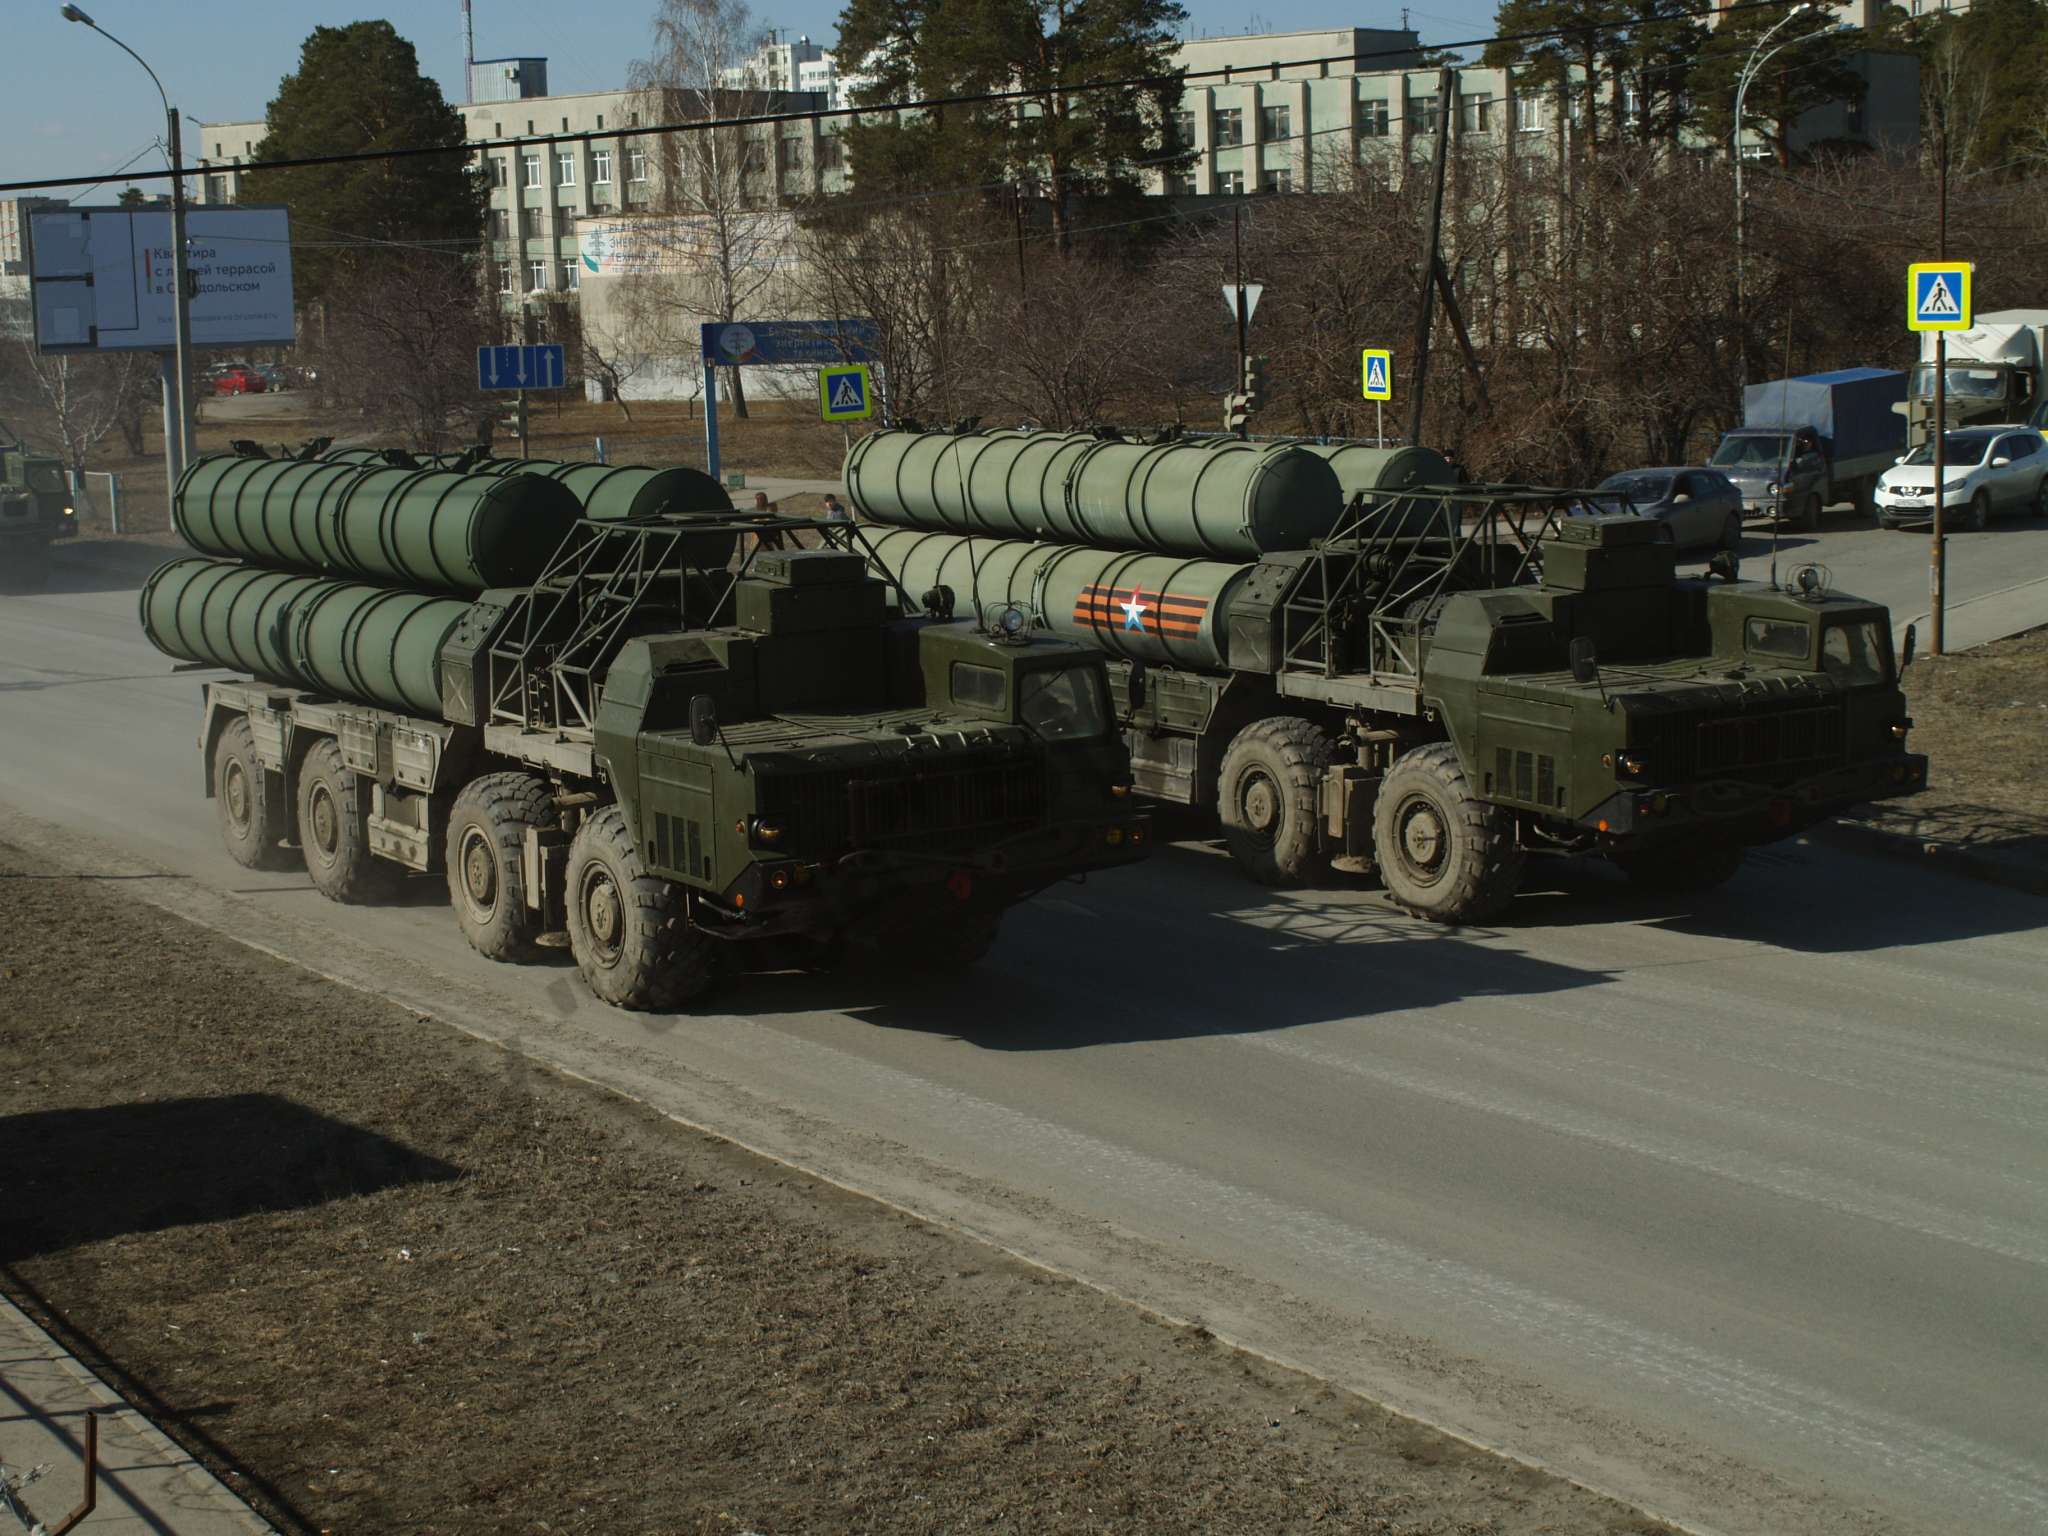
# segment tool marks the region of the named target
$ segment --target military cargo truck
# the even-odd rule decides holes
[[[849,524],[731,513],[569,521],[564,541],[527,580],[495,586],[530,546],[541,503],[508,520],[493,477],[423,470],[317,461],[250,471],[215,460],[196,463],[181,483],[179,523],[244,559],[186,558],[159,569],[141,595],[144,633],[171,656],[244,674],[203,686],[200,748],[228,852],[252,868],[300,857],[318,890],[339,901],[369,899],[405,870],[445,874],[458,925],[478,952],[507,961],[564,941],[596,996],[626,1008],[672,1008],[692,1002],[729,966],[827,963],[851,949],[939,969],[973,962],[992,944],[1004,910],[1052,883],[1142,857],[1149,821],[1133,802],[1100,652],[991,611],[985,624],[941,622],[896,585],[863,535]],[[318,572],[253,563],[296,541],[332,555]],[[364,475],[352,494],[330,482],[337,471]]]
[[[1148,513],[1158,535],[1151,550],[926,531],[960,512],[959,490],[945,489],[940,509],[915,508],[873,476],[848,475],[858,511],[903,525],[876,535],[876,553],[911,588],[945,585],[979,606],[1025,605],[1049,632],[1092,643],[1110,657],[1138,791],[1164,803],[1214,810],[1231,853],[1254,878],[1276,885],[1318,881],[1332,866],[1379,875],[1396,901],[1426,919],[1469,922],[1496,913],[1515,891],[1528,857],[1547,854],[1604,855],[1638,881],[1701,890],[1732,876],[1748,847],[1789,836],[1851,804],[1911,793],[1925,784],[1926,760],[1906,751],[1907,720],[1884,608],[1831,592],[1812,569],[1789,590],[1738,581],[1724,558],[1715,577],[1680,580],[1668,528],[1647,519],[1584,513],[1588,494],[1471,486],[1357,495],[1321,537],[1244,560],[1169,554],[1223,541],[1247,526],[1242,483],[1221,499],[1110,498]],[[1044,502],[1072,501],[1072,483],[1031,493]]]
[[[61,461],[55,456],[32,452],[12,430],[0,422],[0,589],[39,591],[47,579],[49,547],[53,541],[75,535],[77,527],[76,511]]]

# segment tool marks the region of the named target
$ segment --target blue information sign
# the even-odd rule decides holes
[[[879,331],[872,319],[851,319],[840,321],[769,321],[710,323],[702,325],[702,352],[705,363],[726,366],[769,364],[827,365],[877,361]]]
[[[478,386],[485,390],[553,389],[563,387],[566,375],[564,346],[557,344],[485,346],[478,349]]]

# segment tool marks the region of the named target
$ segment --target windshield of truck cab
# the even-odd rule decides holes
[[[1804,662],[1809,654],[1811,628],[1805,621],[1776,619],[1762,616],[1751,616],[1746,620],[1744,642],[1746,648],[1751,654]]]
[[[1949,398],[1996,400],[2003,399],[2006,393],[2005,370],[1991,367],[1967,367],[1950,364],[1946,372],[1946,392]],[[1934,370],[1932,364],[1921,364],[1914,368],[1911,379],[1911,392],[1915,397],[1932,398]]]
[[[1830,625],[1824,631],[1822,646],[1822,664],[1826,673],[1845,685],[1881,684],[1888,681],[1888,656],[1877,625],[1874,620]]]
[[[54,492],[62,490],[63,484],[60,471],[54,465],[37,465],[28,470],[28,484],[37,491]]]
[[[1943,441],[1945,467],[1974,466],[1981,462],[1996,433],[1973,431],[1945,433]],[[1913,449],[1902,461],[1908,465],[1931,465],[1933,461],[1933,446],[1931,440]]]
[[[1715,467],[1777,467],[1787,458],[1789,451],[1787,439],[1782,436],[1738,436],[1724,439],[1708,463]]]
[[[1046,740],[1079,740],[1102,736],[1109,727],[1109,712],[1106,689],[1099,667],[1078,666],[1060,669],[1026,672],[1019,680],[1019,719]]]

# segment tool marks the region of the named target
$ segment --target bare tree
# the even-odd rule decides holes
[[[416,452],[439,452],[470,439],[490,410],[476,392],[476,348],[496,338],[501,322],[469,262],[438,255],[421,256],[388,256],[367,267],[351,282],[344,301],[335,303],[320,354],[323,390],[331,402],[354,411],[374,430],[395,435]]]
[[[706,319],[729,322],[746,316],[772,280],[793,259],[792,220],[776,206],[770,137],[763,132],[728,126],[664,134],[654,140],[653,156],[659,171],[649,211],[667,217],[650,221],[648,238],[668,246],[666,266],[677,274],[673,303]],[[675,123],[728,117],[763,111],[765,99],[745,60],[760,41],[743,0],[660,0],[654,16],[652,53],[632,67],[630,78],[638,111],[647,122]],[[741,369],[733,367],[730,392],[738,415],[748,414]]]
[[[156,373],[153,354],[47,355],[36,352],[32,338],[21,337],[10,395],[13,409],[25,412],[27,428],[48,431],[67,467],[75,471],[84,469],[92,452],[111,431],[133,427],[130,448],[140,454],[140,415],[151,395],[148,385]]]

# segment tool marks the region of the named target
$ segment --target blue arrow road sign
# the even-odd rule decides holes
[[[564,346],[558,344],[486,346],[478,349],[478,386],[485,390],[555,389],[563,386],[566,375]]]

